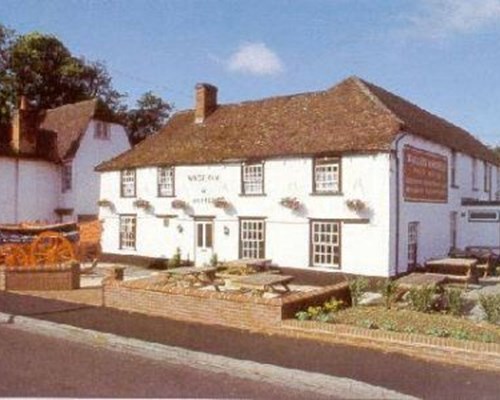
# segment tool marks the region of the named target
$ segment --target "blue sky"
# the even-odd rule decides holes
[[[42,0],[1,0],[0,22],[21,33],[36,31],[54,34],[64,42],[73,54],[105,62],[117,89],[129,93],[129,102],[133,103],[140,94],[150,89],[175,104],[177,109],[192,108],[194,85],[198,82],[209,82],[219,87],[219,102],[235,102],[271,96],[326,89],[350,75],[356,75],[396,93],[470,131],[487,143],[500,145],[500,0],[246,0],[242,1],[204,0],[141,0]]]

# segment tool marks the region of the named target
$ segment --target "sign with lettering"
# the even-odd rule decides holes
[[[403,183],[403,194],[405,201],[414,202],[448,203],[448,160],[445,156],[406,145],[404,148]]]

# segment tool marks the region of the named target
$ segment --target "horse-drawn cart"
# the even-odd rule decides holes
[[[64,223],[66,224],[44,225],[31,225],[27,224],[11,225],[0,225],[0,265],[3,264],[8,267],[32,267],[48,265],[59,265],[75,260],[75,244],[79,239],[78,225],[75,223]]]

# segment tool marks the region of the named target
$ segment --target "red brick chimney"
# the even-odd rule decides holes
[[[21,152],[26,153],[36,153],[36,133],[34,129],[32,120],[33,114],[30,109],[28,100],[25,96],[21,96],[20,101],[19,109],[13,112],[12,125],[11,148],[17,153]]]
[[[217,106],[217,87],[206,83],[198,83],[195,88],[196,93],[195,116],[195,123],[203,123],[208,116],[216,110]]]

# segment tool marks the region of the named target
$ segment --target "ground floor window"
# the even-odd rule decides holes
[[[136,225],[137,223],[135,215],[121,215],[120,220],[119,239],[120,249],[129,249],[136,250]]]
[[[262,219],[240,219],[240,258],[265,258],[265,221]]]
[[[408,270],[412,270],[417,267],[418,253],[418,230],[419,222],[410,222],[408,225]]]
[[[339,221],[311,221],[311,262],[312,266],[325,267],[331,267],[340,268],[340,247],[341,227]]]

